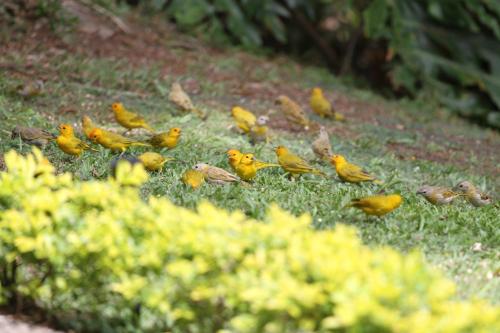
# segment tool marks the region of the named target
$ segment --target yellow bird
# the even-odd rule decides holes
[[[174,158],[166,157],[154,152],[147,152],[138,156],[138,158],[142,163],[145,169],[149,171],[156,171],[160,170],[163,166],[163,165],[169,161],[174,160]]]
[[[427,201],[435,205],[444,205],[449,204],[459,196],[459,194],[446,187],[432,186],[422,186],[416,193],[423,196]]]
[[[319,135],[313,142],[312,145],[312,149],[315,154],[319,159],[324,160],[330,160],[331,156],[333,155],[329,137],[328,133],[325,127],[321,125]]]
[[[236,176],[223,169],[209,165],[205,163],[198,163],[192,168],[195,170],[201,172],[204,176],[204,178],[207,182],[219,185],[222,185],[236,182],[240,182],[240,179]]]
[[[183,182],[185,184],[192,187],[194,189],[196,189],[200,187],[205,181],[203,173],[199,171],[192,169],[188,169],[183,174],[181,179]]]
[[[267,122],[269,121],[269,117],[267,116],[262,115],[257,118],[255,125],[252,126],[248,134],[250,138],[250,140],[252,144],[256,144],[262,142],[264,142],[269,143],[269,139]]]
[[[293,177],[300,176],[300,174],[310,173],[327,177],[323,172],[310,166],[305,160],[300,157],[289,152],[289,150],[283,146],[279,146],[275,148],[275,150],[280,166]]]
[[[228,161],[229,163],[232,168],[235,172],[242,158],[245,154],[235,149],[230,149],[227,151]],[[257,169],[258,170],[271,167],[278,167],[281,165],[272,163],[268,163],[254,159],[255,165]]]
[[[467,181],[462,181],[454,187],[454,190],[458,192],[463,194],[469,203],[476,207],[484,206],[492,203],[493,201],[491,197],[485,193],[482,192],[475,187],[471,182]]]
[[[38,146],[36,147],[42,148],[46,146],[50,141],[55,139],[56,137],[52,134],[45,130],[40,129],[31,127],[14,126],[16,127],[11,131],[11,139],[14,139],[18,137],[24,142],[29,143],[27,144]]]
[[[176,147],[179,139],[181,135],[181,129],[177,127],[173,127],[175,128],[172,128],[167,132],[157,134],[151,137],[147,142],[151,144],[152,146],[157,147],[165,147],[169,149],[172,149]]]
[[[127,132],[135,128],[143,128],[152,133],[155,131],[148,125],[143,117],[135,113],[129,111],[124,107],[122,103],[113,103],[112,108],[116,120],[119,124],[127,129]]]
[[[82,118],[81,123],[82,121],[82,128],[85,135],[89,140],[90,138],[90,134],[93,129],[96,128],[89,116],[84,115]]]
[[[254,179],[256,177],[257,173],[257,169],[255,161],[253,154],[244,154],[241,159],[237,167],[236,168],[236,172],[238,176],[242,179],[246,181],[250,181]]]
[[[231,113],[234,120],[235,121],[238,128],[245,133],[249,133],[251,129],[256,123],[257,118],[256,117],[253,113],[239,106],[236,106],[232,108]]]
[[[374,195],[356,199],[352,199],[350,204],[347,205],[347,207],[355,207],[361,209],[365,214],[370,215],[381,216],[391,212],[400,206],[403,200],[401,196],[397,194],[392,194],[390,195]]]
[[[174,82],[171,87],[171,89],[168,97],[170,102],[171,102],[179,109],[183,111],[195,113],[197,115],[202,119],[206,119],[207,114],[196,108],[193,104],[188,94],[185,92],[180,84],[176,82]]]
[[[71,125],[67,124],[60,124],[59,127],[60,134],[56,140],[58,146],[64,153],[75,156],[80,156],[84,150],[91,150],[91,147],[86,143],[74,136],[74,131]]]
[[[335,167],[337,174],[341,180],[347,182],[356,183],[370,181],[380,184],[382,182],[362,169],[362,168],[354,164],[349,163],[342,155],[333,155],[330,160],[332,165]]]
[[[93,129],[90,134],[90,139],[94,142],[98,143],[102,146],[111,150],[124,152],[128,147],[133,146],[150,146],[150,144],[131,140],[125,137],[115,133],[97,128]]]
[[[302,127],[306,130],[309,130],[310,122],[302,108],[295,102],[288,97],[283,95],[281,95],[276,99],[275,103],[279,106],[281,111],[289,122],[296,125],[300,125]]]
[[[322,117],[329,118],[340,121],[345,120],[345,117],[334,110],[330,102],[323,96],[323,91],[318,87],[312,89],[310,100],[310,105],[313,112]]]

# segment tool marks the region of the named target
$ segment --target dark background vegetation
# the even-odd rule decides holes
[[[394,97],[429,98],[462,115],[491,126],[500,127],[500,5],[500,1],[476,0],[235,0],[137,0],[126,2],[138,6],[146,13],[163,12],[166,18],[174,22],[183,30],[206,36],[220,43],[238,44],[248,48],[266,48],[296,56],[309,63],[321,62],[335,74],[352,76],[358,84],[366,84],[388,96]]]
[[[207,39],[221,45],[238,45],[256,52],[276,52],[294,56],[304,62],[328,67],[332,73],[339,75],[359,86],[369,87],[391,98],[420,98],[438,104],[484,125],[500,128],[500,1],[486,0],[240,0],[80,0],[84,2],[93,2],[112,10],[121,7],[132,6],[145,15],[163,15],[181,30]],[[32,17],[57,16],[60,0],[35,0],[7,1],[1,11],[3,16],[16,16],[14,7],[33,6]]]

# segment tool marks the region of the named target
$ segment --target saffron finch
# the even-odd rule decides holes
[[[175,127],[173,128],[172,128],[167,132],[157,134],[151,137],[147,142],[151,144],[152,146],[157,147],[165,147],[169,149],[172,149],[176,147],[182,132],[180,128]]]
[[[227,151],[228,161],[233,170],[236,171],[236,169],[240,163],[240,162],[242,158],[245,154],[235,149],[230,149]],[[257,169],[258,170],[271,167],[278,167],[281,165],[272,163],[268,163],[254,159],[255,165]]]
[[[126,109],[122,103],[113,103],[112,108],[116,120],[119,124],[127,129],[127,132],[135,128],[143,128],[150,132],[154,133],[154,130],[148,125],[143,117],[135,113],[131,112]]]
[[[340,121],[345,120],[345,117],[334,110],[330,102],[324,97],[322,89],[318,87],[312,89],[310,100],[310,105],[313,112],[320,116],[325,118],[329,118]]]
[[[174,160],[174,158],[166,157],[154,152],[146,152],[138,156],[138,158],[142,163],[145,169],[149,171],[156,171],[160,170],[163,166],[163,165],[169,161]]]
[[[275,103],[279,106],[281,111],[285,116],[286,119],[291,123],[296,125],[300,125],[302,127],[306,130],[309,130],[310,122],[302,108],[295,102],[288,97],[283,95],[281,95],[276,99]]]
[[[321,125],[319,134],[317,138],[313,141],[312,145],[312,149],[315,154],[319,159],[324,160],[329,160],[332,155],[333,155],[329,137],[328,133],[325,127]]]
[[[207,115],[203,112],[195,107],[192,102],[188,94],[185,92],[180,84],[176,82],[174,82],[171,87],[171,89],[168,97],[170,102],[172,102],[179,109],[183,111],[195,113],[197,115],[202,119],[206,119]]]
[[[399,194],[383,195],[374,195],[356,199],[352,199],[350,204],[347,205],[347,207],[353,207],[361,209],[365,214],[370,215],[381,216],[391,212],[400,206],[402,202],[402,198]]]
[[[310,173],[327,177],[323,172],[310,166],[305,160],[298,156],[291,153],[286,147],[282,146],[278,146],[275,150],[280,166],[293,177],[296,177],[306,173]]]
[[[48,144],[48,142],[55,139],[54,135],[45,130],[40,129],[31,127],[16,126],[11,133],[11,139],[14,139],[18,137],[24,142],[33,145],[38,146],[36,147],[42,148]]]
[[[493,201],[491,197],[485,193],[482,192],[475,187],[471,182],[467,181],[462,181],[455,186],[453,190],[463,194],[469,203],[476,207],[484,206],[492,203]]]
[[[203,163],[198,163],[192,168],[195,170],[201,172],[204,176],[204,178],[207,182],[215,184],[222,185],[237,182],[241,180],[236,176],[223,169]]]
[[[253,113],[239,106],[234,106],[231,111],[232,116],[238,128],[245,133],[249,133],[251,129],[256,123],[257,118],[256,117]]]
[[[335,167],[337,174],[341,180],[347,182],[356,183],[370,181],[376,183],[382,183],[378,180],[376,178],[365,171],[360,167],[354,164],[349,163],[342,155],[332,155],[330,160],[332,165]]]
[[[184,173],[181,178],[181,179],[185,185],[191,186],[194,190],[200,187],[205,181],[204,176],[204,174],[199,171],[193,169],[189,169],[184,172]]]
[[[128,147],[133,146],[150,146],[150,144],[131,140],[121,135],[108,131],[103,130],[98,128],[96,128],[91,131],[90,136],[91,140],[100,144],[100,145],[113,151],[119,151],[124,152]]]
[[[449,204],[459,196],[459,194],[446,187],[432,186],[422,186],[416,193],[423,196],[426,200],[434,205],[444,205]]]
[[[64,153],[75,156],[80,156],[84,150],[91,150],[91,147],[86,143],[74,136],[74,131],[71,125],[67,124],[60,124],[59,127],[60,134],[56,140],[58,146]]]
[[[267,116],[262,115],[257,118],[255,125],[254,125],[250,128],[249,135],[251,143],[254,144],[262,142],[266,142],[267,143],[269,142],[268,129],[267,122],[269,121],[269,117]]]
[[[90,138],[90,134],[93,129],[96,128],[89,116],[84,115],[82,118],[81,123],[82,121],[82,128],[85,135],[89,140]]]

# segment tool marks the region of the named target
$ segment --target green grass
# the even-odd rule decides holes
[[[432,110],[414,111],[420,107],[414,104],[387,102],[368,92],[353,91],[323,71],[312,68],[296,71],[293,63],[275,64],[269,71],[273,83],[287,75],[289,79],[300,79],[298,86],[304,88],[321,84],[349,94],[354,99],[378,105],[387,110],[387,122],[404,124],[413,131],[399,131],[364,122],[333,125],[346,128],[359,135],[350,139],[337,134],[331,138],[334,151],[342,154],[384,180],[386,192],[399,192],[404,198],[404,205],[382,219],[366,218],[359,210],[341,208],[353,198],[377,192],[381,187],[371,184],[355,185],[338,182],[330,165],[314,163],[332,177],[326,178],[307,176],[291,182],[280,168],[263,170],[251,187],[205,185],[197,191],[188,190],[180,181],[181,174],[196,163],[203,162],[229,169],[224,152],[231,147],[247,152],[255,152],[258,159],[274,162],[276,158],[271,146],[283,144],[310,161],[314,159],[310,146],[313,137],[306,133],[298,134],[276,131],[273,145],[251,146],[246,139],[230,129],[229,100],[260,105],[263,111],[271,103],[255,98],[242,100],[229,95],[225,82],[214,84],[200,74],[205,68],[202,63],[191,63],[186,75],[199,81],[202,93],[193,100],[211,113],[207,122],[202,122],[195,117],[179,113],[166,101],[165,90],[175,78],[169,77],[155,82],[159,76],[159,67],[154,65],[133,69],[124,61],[86,58],[67,54],[50,58],[47,66],[54,75],[54,80],[47,82],[47,94],[30,100],[23,99],[10,92],[21,80],[7,71],[0,78],[0,153],[13,149],[28,152],[31,148],[9,138],[9,131],[16,124],[43,127],[54,132],[59,122],[78,123],[81,115],[87,113],[102,126],[117,128],[108,106],[113,100],[121,100],[129,107],[142,113],[158,131],[178,126],[184,131],[177,149],[161,152],[178,160],[167,164],[163,171],[154,173],[142,189],[144,196],[166,196],[176,204],[193,208],[203,199],[230,210],[238,209],[255,218],[263,218],[269,203],[274,202],[294,214],[311,214],[315,229],[331,228],[340,223],[356,226],[364,241],[373,246],[387,245],[405,251],[420,247],[430,262],[443,270],[457,282],[461,296],[479,296],[498,302],[500,298],[500,278],[491,276],[500,271],[500,224],[498,208],[492,206],[476,209],[463,202],[447,207],[433,207],[414,193],[423,183],[451,186],[464,179],[470,180],[493,192],[498,190],[498,180],[492,175],[474,173],[474,167],[484,161],[471,155],[471,165],[465,168],[422,160],[401,160],[384,145],[390,141],[417,147],[424,144],[418,126],[440,129],[440,125],[478,140],[489,135],[487,131],[446,116],[430,116]],[[80,179],[104,178],[109,175],[109,161],[114,155],[98,146],[98,153],[87,153],[79,160],[66,156],[53,144],[44,151],[60,172],[71,172]],[[236,75],[242,62],[228,54],[224,56],[199,57],[228,74]],[[455,142],[434,142],[427,148],[431,151],[447,151]],[[6,55],[2,58],[22,64],[22,57]],[[254,76],[259,80],[266,80],[265,70],[257,70]],[[77,113],[58,113],[60,107],[71,107]],[[472,250],[475,243],[482,243],[482,251]],[[130,149],[135,154],[145,149]],[[136,137],[145,137],[141,131]]]

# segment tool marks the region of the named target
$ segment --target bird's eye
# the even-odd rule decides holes
[[[462,184],[460,184],[459,187],[462,188],[465,186]]]

